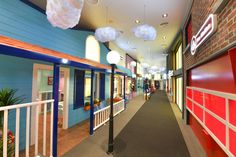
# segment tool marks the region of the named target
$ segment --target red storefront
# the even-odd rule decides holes
[[[186,118],[188,123],[191,127],[205,151],[208,157],[213,157],[236,156],[236,19],[236,0],[230,0],[217,4],[215,0],[207,2],[203,0],[194,1],[191,13],[186,23],[183,35],[185,39],[184,48],[184,62],[185,98]],[[193,47],[190,42],[194,35],[197,42],[193,44],[197,47],[195,53],[191,53]],[[215,25],[211,20],[207,20],[211,14],[216,17]]]

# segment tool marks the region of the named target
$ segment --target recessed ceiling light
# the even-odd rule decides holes
[[[137,24],[141,23],[140,22],[140,20],[136,19],[135,22]]]
[[[165,40],[166,40],[166,36],[163,36],[162,39]]]
[[[168,16],[168,14],[166,13],[162,15],[162,18],[167,18]]]

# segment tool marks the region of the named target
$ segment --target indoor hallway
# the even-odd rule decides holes
[[[194,156],[203,157],[204,155],[201,150],[202,149],[199,144],[189,126],[182,126],[180,116],[173,112],[180,112],[175,109],[176,105],[174,106],[170,104],[166,94],[164,91],[158,91],[152,95],[150,100],[144,102],[143,98],[141,95],[132,100],[128,105],[128,108],[121,114],[115,118],[114,127],[114,151],[112,156],[117,157],[146,157],[144,156],[155,157],[159,156],[164,157],[169,157],[173,156],[178,157],[185,157]],[[80,156],[81,157],[103,157],[110,156],[106,154],[108,137],[108,124],[96,131],[94,135],[89,137],[80,144],[64,155],[64,157]],[[190,144],[187,148],[185,141]],[[185,134],[183,138],[181,130]]]

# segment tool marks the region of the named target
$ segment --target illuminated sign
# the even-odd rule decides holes
[[[173,75],[173,70],[169,70],[168,73],[168,78],[170,79]]]
[[[194,55],[198,47],[211,35],[216,31],[217,27],[217,16],[213,14],[210,14],[209,16],[200,29],[197,34],[192,37],[191,44],[191,54]]]

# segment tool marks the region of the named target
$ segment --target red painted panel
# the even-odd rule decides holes
[[[219,146],[210,135],[205,132],[207,131],[203,129],[203,128],[194,117],[190,114],[189,118],[190,126],[195,134],[199,141],[203,147],[208,157],[229,157],[226,154]]]
[[[206,112],[205,115],[205,122],[208,129],[212,131],[211,132],[221,141],[221,143],[225,145],[226,141],[225,143],[226,140],[225,138],[226,136],[226,128],[225,124],[222,123],[212,116]]]
[[[191,42],[192,36],[192,22],[190,18],[187,26],[187,41],[188,43],[187,44]]]
[[[212,61],[198,67],[191,70],[189,74],[190,75],[189,79],[189,85],[192,86],[209,89],[219,91],[227,92],[232,93],[236,93],[236,86],[233,75],[232,70],[231,62],[230,58],[228,54],[226,54]],[[236,63],[236,62],[233,63],[234,68]]]
[[[186,104],[188,108],[192,111],[192,101],[191,101],[188,99],[186,99]]]
[[[187,96],[190,98],[192,98],[192,89],[187,89]]]
[[[209,94],[205,94],[205,107],[219,116],[224,119],[226,119],[226,111],[225,100],[224,98]]]
[[[229,132],[230,142],[229,140],[230,144],[230,151],[235,157],[236,155],[236,132],[234,132],[234,131],[230,129]]]
[[[234,77],[235,85],[236,83],[236,47],[229,50],[229,55],[231,60],[231,64]]]
[[[202,107],[201,109],[198,105],[194,104],[194,113],[203,123],[203,112]]]
[[[236,101],[230,100],[229,101],[229,119],[230,123],[234,125],[235,127],[236,125]]]
[[[197,102],[201,105],[203,105],[203,93],[199,91],[193,90],[193,99],[196,103]]]

